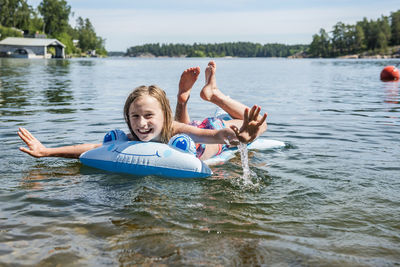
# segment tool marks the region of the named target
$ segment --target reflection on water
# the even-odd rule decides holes
[[[29,70],[25,63],[20,66],[17,64],[18,62],[2,59],[0,62],[0,99],[1,115],[9,116],[18,115],[22,114],[20,109],[29,104],[28,99],[30,90],[29,89],[27,80],[26,75]],[[19,67],[23,67],[22,71]]]
[[[76,62],[81,66],[90,67],[95,66],[97,62],[92,60],[88,60],[84,59],[85,60],[80,59]]]
[[[29,105],[29,91],[21,87],[21,83],[18,85],[12,85],[12,89],[8,81],[4,81],[0,83],[0,105],[1,109],[0,114],[6,116],[16,116],[24,114],[21,110],[23,107]]]
[[[73,266],[132,265],[153,265],[256,266],[260,265],[295,266],[394,266],[400,262],[399,237],[400,205],[399,178],[400,125],[399,82],[383,83],[378,78],[383,65],[396,65],[392,60],[299,60],[275,59],[218,59],[218,84],[228,95],[249,105],[256,103],[268,112],[268,132],[262,137],[283,141],[288,145],[282,149],[248,151],[249,169],[254,175],[253,186],[244,186],[240,154],[227,163],[213,167],[214,175],[207,179],[171,179],[159,177],[139,177],[109,173],[83,166],[77,160],[57,159],[33,159],[17,150],[22,144],[15,134],[19,126],[27,127],[47,146],[100,142],[107,131],[117,128],[125,129],[122,113],[122,106],[129,91],[137,85],[157,83],[165,89],[174,108],[178,81],[181,71],[191,66],[206,66],[208,59],[109,59],[39,60],[0,59],[0,180],[0,265],[69,265]],[[199,94],[204,82],[202,76],[194,86],[189,104],[189,113],[196,120],[215,112],[214,106],[201,100]]]
[[[64,60],[43,60],[7,59],[1,59],[0,82],[0,104],[3,108],[1,113],[6,116],[23,116],[27,111],[29,115],[35,112],[41,112],[37,105],[40,101],[43,106],[50,107],[47,111],[50,113],[70,113],[75,111],[72,105],[74,101],[70,77],[70,61]],[[30,106],[36,106],[34,109],[26,110]],[[60,106],[62,104],[63,108],[56,108],[53,106]],[[41,90],[43,91],[43,96],[39,95]],[[68,109],[65,106],[70,106]]]
[[[399,81],[394,81],[392,82],[386,82],[384,88],[385,86],[385,102],[388,103],[394,104],[398,104],[400,99],[399,94]]]
[[[39,164],[36,166],[32,167],[32,169],[26,174],[21,178],[20,185],[21,189],[28,190],[33,190],[46,189],[47,186],[49,186],[49,180],[60,182],[60,186],[64,186],[65,181],[70,179],[67,177],[71,177],[70,183],[79,173],[79,166],[76,164],[68,164],[61,166],[56,166],[52,168],[45,164]],[[54,186],[54,183],[50,183],[51,186]]]
[[[44,106],[54,107],[46,110],[50,113],[62,114],[75,112],[75,108],[70,108],[64,107],[67,106],[73,106],[74,99],[72,90],[71,86],[70,73],[69,69],[70,65],[69,61],[63,60],[57,60],[57,64],[55,66],[47,65],[45,69],[47,79],[43,82],[43,89],[44,95],[47,101],[43,103],[43,107]],[[54,106],[65,106],[60,108],[55,108]]]

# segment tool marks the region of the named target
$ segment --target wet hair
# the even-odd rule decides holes
[[[164,119],[162,130],[160,134],[160,138],[162,143],[168,143],[168,142],[172,135],[172,123],[173,121],[171,108],[169,102],[165,92],[159,87],[155,85],[145,86],[144,85],[136,88],[129,94],[126,100],[124,107],[124,117],[129,129],[132,136],[138,140],[140,140],[133,131],[132,126],[131,128],[129,113],[129,109],[132,103],[138,98],[142,96],[146,96],[146,95],[154,97],[160,104],[163,113]]]

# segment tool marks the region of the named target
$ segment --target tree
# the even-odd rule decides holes
[[[72,38],[68,33],[65,32],[61,33],[54,37],[57,39],[66,46],[65,51],[66,54],[73,54],[75,51],[75,49]]]
[[[322,57],[322,50],[320,36],[318,34],[314,34],[313,37],[313,39],[310,45],[308,53],[313,57]]]
[[[332,33],[332,44],[333,54],[336,56],[342,55],[346,46],[345,39],[345,24],[341,22],[338,22],[338,23],[334,25]]]
[[[309,47],[308,52],[312,57],[330,57],[332,53],[331,39],[325,29],[321,28],[318,36],[318,34],[313,35],[313,40]]]
[[[390,17],[391,21],[391,44],[394,45],[400,45],[400,10],[396,11],[398,12],[392,12]]]
[[[365,40],[365,35],[362,27],[361,27],[358,22],[357,25],[355,27],[355,35],[354,48],[354,52],[358,53],[365,50],[366,49]]]
[[[369,20],[365,18],[354,25],[346,25],[340,21],[333,26],[332,33],[332,38],[330,38],[322,28],[319,35],[313,35],[313,39],[309,48],[309,54],[314,57],[321,57],[339,56],[351,53],[358,53],[369,50],[371,52],[386,52],[389,45],[393,45],[400,44],[400,10],[396,12],[392,12],[390,17],[384,16],[376,20]]]
[[[78,33],[79,46],[82,50],[83,51],[96,50],[97,38],[94,28],[89,19],[83,19],[82,17],[78,17],[77,21],[77,25],[76,29]]]
[[[9,27],[5,27],[0,25],[0,40],[5,39],[7,37],[22,37],[22,35],[20,31],[14,29]]]
[[[104,47],[105,41],[106,40],[102,38],[97,36],[94,28],[92,24],[88,18],[84,19],[82,17],[78,17],[77,21],[77,25],[75,31],[77,38],[79,41],[79,46],[83,52],[92,50],[96,50],[97,53],[101,54],[106,55],[107,53]]]
[[[26,30],[29,28],[29,24],[30,16],[32,12],[32,7],[27,4],[26,0],[0,0],[0,24],[6,27],[14,27],[22,30]]]
[[[64,32],[67,30],[69,23],[69,16],[71,11],[71,7],[67,3],[65,0],[43,0],[38,7],[38,9],[43,18],[45,25],[45,33],[46,33],[52,36],[55,36]]]
[[[30,33],[43,32],[44,30],[44,23],[43,19],[39,17],[37,12],[36,11],[32,11],[31,16],[29,22],[29,29],[28,29]]]
[[[382,45],[378,44],[378,47],[383,51],[385,51],[390,42],[391,38],[391,28],[389,22],[389,18],[386,16],[382,16],[381,19],[378,19],[378,23],[380,32],[378,38],[378,43],[382,43]]]

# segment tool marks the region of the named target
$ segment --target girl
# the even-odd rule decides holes
[[[124,117],[130,131],[129,139],[145,142],[149,141],[167,143],[172,136],[179,133],[184,133],[190,136],[196,143],[205,144],[235,144],[239,142],[246,143],[251,142],[266,130],[266,114],[259,116],[260,108],[255,105],[250,109],[242,104],[224,96],[216,87],[215,74],[216,67],[215,62],[211,61],[206,70],[206,84],[200,93],[202,98],[218,105],[236,119],[228,122],[222,122],[228,128],[215,129],[211,127],[193,126],[187,124],[189,117],[187,113],[186,104],[189,97],[190,90],[197,78],[200,68],[190,68],[182,74],[178,96],[178,105],[183,104],[183,109],[177,110],[177,121],[172,119],[172,112],[168,100],[164,91],[155,85],[138,87],[128,96],[124,108]],[[20,150],[34,157],[55,157],[78,158],[82,153],[98,147],[103,144],[84,144],[54,148],[47,148],[26,129],[20,128],[18,134],[28,147],[20,147]],[[198,155],[203,161],[218,153],[220,149],[218,145],[205,145],[198,148]],[[194,78],[190,79],[191,74]]]

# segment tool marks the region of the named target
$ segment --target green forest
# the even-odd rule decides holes
[[[263,45],[258,43],[244,42],[226,42],[228,43],[210,44],[198,44],[196,43],[192,45],[180,44],[147,44],[139,46],[134,46],[127,49],[126,55],[135,57],[145,55],[162,56],[177,57],[181,56],[194,57],[226,57],[230,56],[235,57],[287,57],[303,51],[307,48],[307,45],[295,45],[273,44],[267,44]]]
[[[86,52],[95,50],[98,55],[106,55],[105,44],[105,40],[96,35],[94,27],[88,18],[77,17],[76,26],[72,27],[69,23],[69,19],[71,15],[71,8],[65,0],[42,0],[38,6],[34,8],[27,3],[27,0],[0,0],[0,40],[9,37],[23,37],[21,36],[31,37],[37,34],[46,34],[48,38],[55,38],[66,45],[66,55],[79,55],[86,54]],[[78,40],[78,44],[75,46],[72,40]]]
[[[317,34],[313,35],[313,39],[310,45],[263,44],[247,42],[235,42],[215,44],[196,44],[191,45],[179,44],[148,44],[137,46],[133,46],[127,49],[126,56],[161,56],[178,57],[182,56],[191,57],[223,57],[227,56],[240,57],[287,57],[295,55],[300,55],[300,57],[336,57],[353,54],[366,53],[371,54],[388,53],[391,47],[400,45],[400,11],[392,12],[390,16],[383,16],[375,21],[365,18],[354,25],[348,25],[341,22],[336,23],[330,33],[323,29]]]
[[[313,35],[313,39],[307,52],[312,57],[322,57],[327,58],[332,57],[336,57],[353,54],[359,54],[363,53],[370,54],[388,53],[389,48],[395,46],[400,45],[400,10],[392,12],[390,16],[382,16],[376,20],[369,20],[365,18],[353,25],[340,22],[336,23],[330,33],[326,32],[325,29],[321,29],[318,34]]]

